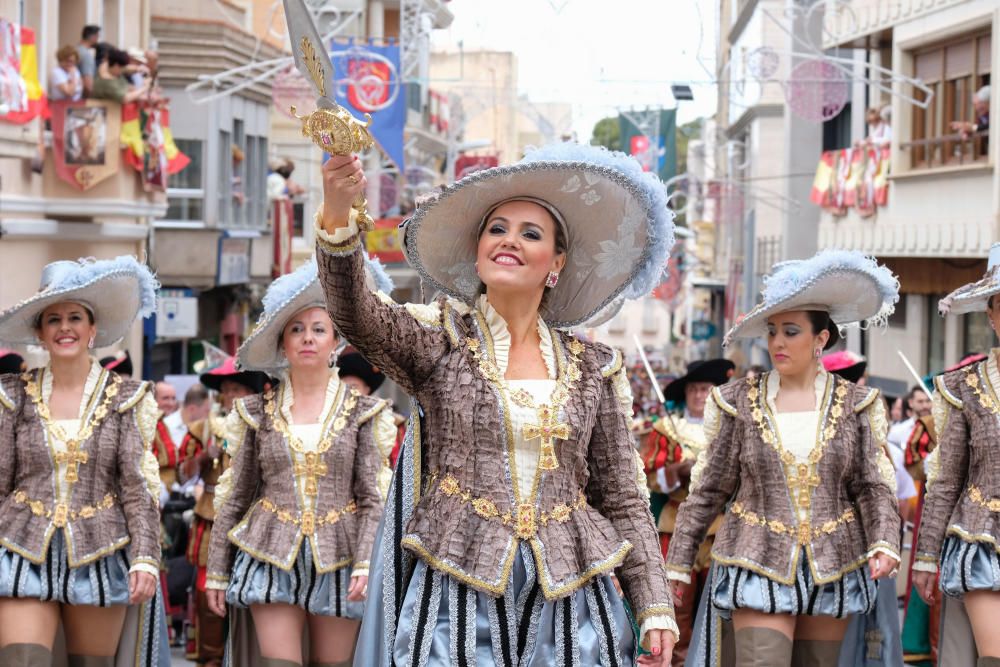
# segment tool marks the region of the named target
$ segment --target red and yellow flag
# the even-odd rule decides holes
[[[20,32],[20,42],[18,70],[25,89],[27,93],[27,105],[22,108],[20,104],[12,105],[11,111],[4,115],[0,116],[0,120],[17,124],[24,124],[29,122],[40,115],[44,118],[48,116],[47,100],[39,80],[38,71],[38,57],[34,30],[26,27],[19,27],[4,21],[0,27],[6,31]]]
[[[125,150],[125,161],[138,171],[143,171],[147,148],[147,142],[153,142],[153,147],[158,147],[157,140],[161,141],[162,150],[166,158],[167,174],[174,175],[184,169],[191,160],[177,148],[169,124],[169,109],[162,107],[157,109],[144,102],[132,102],[122,106],[122,122],[120,140]],[[147,139],[142,138],[145,129]]]

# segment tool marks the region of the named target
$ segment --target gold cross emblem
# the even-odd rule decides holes
[[[304,453],[305,459],[305,464],[295,464],[294,473],[297,475],[306,475],[305,493],[310,496],[315,497],[318,493],[317,480],[327,474],[328,470],[327,466],[323,461],[319,454],[312,452]]]
[[[88,453],[78,449],[78,442],[74,440],[70,440],[66,442],[67,451],[56,453],[55,458],[57,463],[67,465],[66,476],[67,482],[72,484],[78,481],[78,471],[79,465],[87,463],[89,457]]]
[[[552,408],[547,405],[541,405],[537,411],[539,424],[528,424],[523,427],[522,434],[527,441],[537,438],[541,440],[541,448],[539,466],[540,470],[553,470],[559,467],[558,461],[554,449],[554,439],[567,440],[571,433],[569,424],[558,422]]]

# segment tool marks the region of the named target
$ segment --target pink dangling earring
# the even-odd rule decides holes
[[[89,349],[93,349],[95,344],[95,338],[91,337],[89,341],[88,346]]]
[[[547,276],[545,283],[545,286],[549,288],[554,288],[558,283],[559,278],[559,274],[554,271],[550,271]]]
[[[814,352],[815,357],[818,358],[821,356],[822,352],[823,351],[819,348],[816,348]]]

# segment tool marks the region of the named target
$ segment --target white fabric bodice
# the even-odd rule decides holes
[[[291,411],[294,404],[294,396],[290,377],[286,372],[282,378],[280,412],[294,437],[300,442],[303,452],[316,452],[323,434],[323,428],[331,417],[330,413],[334,406],[341,382],[336,372],[331,372],[322,409],[318,421],[312,423],[298,424],[293,421]],[[296,475],[296,483],[300,500],[304,506],[313,507],[315,499],[307,496],[305,492],[306,475]],[[299,466],[305,464],[305,455],[289,446],[289,453],[295,466]]]
[[[102,368],[96,361],[92,361],[81,398],[76,419],[52,420],[56,425],[64,431],[67,437],[74,438],[81,431],[81,421],[90,403],[101,375]],[[68,500],[70,496],[70,486],[66,479],[67,464],[53,462],[56,473],[56,487],[59,501]],[[52,396],[53,386],[53,378],[51,368],[47,366],[44,370],[41,389],[43,402],[48,405]],[[57,433],[53,430],[49,430],[48,437],[51,452],[54,458],[55,454],[65,453],[67,449],[66,443],[57,437]]]

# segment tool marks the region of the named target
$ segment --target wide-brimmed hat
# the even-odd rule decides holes
[[[340,355],[337,361],[338,373],[341,378],[348,376],[357,377],[368,386],[371,392],[377,391],[384,382],[386,378],[385,374],[375,367],[358,351],[352,347],[347,347]]]
[[[685,389],[690,382],[709,382],[716,386],[724,384],[729,381],[735,370],[735,363],[726,359],[718,358],[717,359],[694,361],[688,365],[686,374],[670,382],[664,389],[664,400],[675,403],[681,403],[685,401]]]
[[[549,289],[540,314],[551,327],[568,328],[584,323],[619,296],[631,299],[647,295],[660,281],[674,238],[674,224],[663,184],[631,157],[599,147],[565,142],[530,150],[518,164],[478,171],[454,183],[437,196],[420,206],[404,225],[404,251],[410,264],[436,289],[472,304],[482,288],[475,267],[479,235],[486,216],[504,201],[531,200],[547,209],[566,233],[567,259],[556,286]]]
[[[51,305],[64,302],[78,303],[93,313],[97,332],[94,343],[97,348],[114,344],[126,335],[138,315],[146,317],[155,312],[158,284],[149,268],[132,256],[121,256],[110,260],[83,259],[76,261],[59,261],[48,264],[43,269],[38,293],[0,313],[0,341],[10,344],[37,344],[36,327],[42,312]]]
[[[264,310],[253,330],[237,351],[236,365],[239,370],[257,370],[277,377],[289,363],[279,349],[279,341],[285,325],[292,316],[306,309],[314,307],[326,307],[326,298],[318,278],[317,266],[314,260],[310,260],[291,273],[275,279],[269,287],[262,299]],[[393,287],[391,280],[377,259],[369,259],[365,252],[366,283],[371,290],[391,294]]]
[[[864,326],[871,324],[885,324],[892,313],[899,298],[899,282],[889,269],[860,252],[844,250],[825,250],[808,259],[787,261],[774,266],[770,275],[765,277],[761,301],[735,324],[725,336],[724,345],[728,345],[736,338],[764,337],[767,332],[767,319],[777,313],[792,311],[811,310],[826,312],[837,327]]]
[[[963,285],[939,301],[939,311],[942,316],[949,314],[963,314],[971,312],[977,312],[985,310],[991,296],[1000,294],[1000,242],[993,244],[989,250],[987,270],[983,278],[978,281]]]
[[[867,366],[867,362],[864,357],[848,350],[841,350],[824,355],[821,360],[825,370],[835,374],[851,382],[857,382],[864,374]]]
[[[132,376],[134,370],[132,360],[128,351],[124,350],[115,355],[104,357],[99,360],[99,364],[103,367],[120,375],[128,377]]]
[[[222,383],[227,380],[238,383],[249,389],[254,393],[260,393],[264,391],[264,385],[269,379],[266,374],[258,371],[242,371],[237,368],[235,357],[228,356],[223,363],[199,375],[199,380],[202,385],[214,391],[221,391]]]

